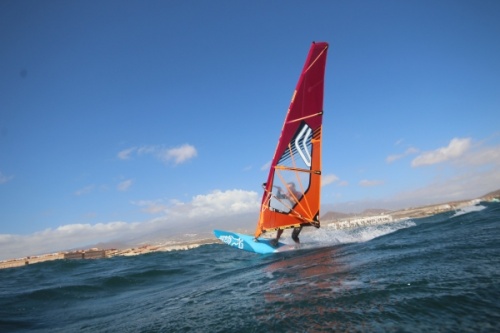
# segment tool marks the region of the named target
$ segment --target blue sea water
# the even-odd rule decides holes
[[[0,332],[336,332],[500,332],[500,204],[483,203],[468,210],[440,214],[430,217],[344,231],[321,229],[301,235],[303,246],[301,250],[263,256],[237,250],[222,244],[205,245],[186,251],[160,252],[131,257],[118,257],[96,260],[60,260],[0,270]]]

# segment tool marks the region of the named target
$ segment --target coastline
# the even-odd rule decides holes
[[[100,249],[94,248],[85,250],[73,251],[63,251],[55,253],[38,255],[0,261],[0,269],[19,267],[38,263],[48,261],[64,259],[73,260],[84,260],[106,258],[117,256],[132,256],[145,254],[155,252],[163,252],[185,250],[196,248],[202,245],[218,243],[219,241],[215,238],[211,237],[188,241],[172,242],[172,240],[167,240],[163,243],[139,245],[136,247],[120,249]],[[348,228],[351,223],[345,223],[355,219],[362,219],[366,220],[372,217],[377,225],[378,217],[383,216],[389,216],[390,220],[385,223],[393,223],[403,219],[422,218],[445,212],[455,211],[468,206],[473,206],[485,201],[494,201],[499,202],[497,196],[486,196],[478,199],[451,202],[440,204],[417,207],[412,207],[396,211],[389,211],[383,214],[361,214],[338,218],[323,219],[322,222],[326,228],[331,227],[339,229]],[[353,226],[360,226],[356,222]]]
[[[166,252],[192,249],[204,245],[209,244],[218,243],[217,239],[204,238],[187,242],[186,241],[175,243],[170,242],[163,244],[158,244],[152,245],[148,244],[126,249],[98,249],[94,248],[85,250],[73,251],[65,251],[49,254],[44,254],[36,256],[31,256],[20,258],[0,261],[0,269],[19,267],[38,263],[48,261],[64,259],[71,260],[84,260],[108,258],[116,256],[132,256],[145,254],[155,252]],[[93,254],[89,257],[84,254]],[[100,255],[95,255],[96,252]]]

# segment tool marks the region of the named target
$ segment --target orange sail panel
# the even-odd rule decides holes
[[[262,198],[261,209],[255,237],[267,231],[310,225],[319,227],[320,196],[321,178],[321,155],[324,78],[328,45],[325,41],[312,44],[291,101],[274,155],[267,180],[264,184],[264,193]]]

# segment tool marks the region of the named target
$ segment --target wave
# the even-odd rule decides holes
[[[451,218],[466,214],[468,213],[481,211],[482,210],[486,208],[485,206],[481,205],[471,205],[473,206],[469,206],[463,207],[455,211],[455,214],[450,217]]]
[[[301,237],[302,247],[311,248],[354,243],[366,242],[379,237],[393,233],[401,229],[404,229],[416,226],[416,223],[410,219],[406,219],[384,224],[364,226],[351,229],[342,229],[338,230],[326,228],[319,229],[309,232],[304,233]],[[285,240],[286,243],[291,241]]]
[[[136,256],[120,256],[99,260],[62,260],[29,265],[19,270],[0,270],[0,326],[2,332],[26,331],[63,332],[96,332],[121,331],[127,332],[188,331],[211,332],[249,330],[256,332],[283,331],[401,331],[408,332],[445,331],[499,331],[500,309],[497,300],[500,295],[498,261],[500,247],[498,218],[500,214],[500,204],[482,203],[487,209],[450,220],[451,211],[429,217],[345,230],[305,228],[300,237],[305,249],[264,256],[233,249],[224,244],[208,244],[184,251],[157,252]],[[284,240],[293,244],[288,231]]]

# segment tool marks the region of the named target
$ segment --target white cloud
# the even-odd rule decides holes
[[[133,154],[133,152],[137,150],[136,149],[135,147],[132,147],[119,152],[117,155],[119,159],[126,160],[131,158],[131,154]]]
[[[164,149],[160,146],[141,146],[143,147],[136,148],[137,153],[140,157],[140,155],[151,154],[157,154],[159,150],[160,151]]]
[[[42,233],[45,234],[53,232],[59,236],[63,237],[68,236],[82,236],[83,233],[90,233],[88,234],[97,233],[103,234],[110,233],[115,233],[124,230],[129,230],[137,225],[137,223],[115,222],[110,222],[108,223],[98,223],[93,225],[89,224],[72,224],[60,226],[54,230],[48,229]]]
[[[91,192],[95,189],[95,185],[93,184],[86,186],[85,187],[78,190],[73,193],[77,196],[79,196],[90,193]]]
[[[270,169],[271,163],[273,161],[268,161],[268,162],[264,164],[261,168],[262,171],[268,171]]]
[[[186,204],[178,203],[171,212],[186,214],[187,217],[192,218],[197,218],[201,217],[210,218],[229,215],[246,213],[254,211],[257,212],[260,207],[259,197],[257,193],[252,191],[236,190],[237,189],[224,191],[216,190],[208,194],[195,196],[190,203]]]
[[[416,167],[426,165],[431,165],[444,162],[453,159],[455,159],[463,155],[471,146],[471,138],[453,138],[450,142],[448,146],[439,148],[435,150],[431,151],[425,152],[418,156],[413,160],[411,166]]]
[[[399,154],[391,155],[386,158],[386,162],[390,164],[397,160],[398,160],[409,155],[418,153],[418,149],[411,147],[410,146],[403,154]]]
[[[492,146],[486,146],[485,142],[478,144],[472,145],[459,156],[450,160],[449,168],[437,169],[432,182],[424,183],[419,188],[410,188],[383,199],[367,201],[356,201],[354,204],[360,212],[364,209],[373,207],[391,209],[398,209],[425,205],[442,203],[452,201],[473,199],[500,188],[500,149],[500,145]],[[353,203],[349,203],[337,203],[336,209],[343,211],[352,211]],[[368,180],[365,184],[369,184]]]
[[[189,144],[184,144],[180,146],[172,148],[166,148],[161,146],[155,145],[144,146],[138,147],[133,147],[120,151],[117,155],[119,159],[124,160],[130,159],[134,154],[138,156],[145,155],[152,155],[158,159],[166,163],[172,161],[176,164],[180,164],[185,162],[197,156],[197,151],[195,147]]]
[[[321,185],[322,187],[333,183],[339,179],[336,175],[332,174],[324,174],[323,176],[322,174]]]
[[[404,158],[404,154],[399,154],[397,155],[390,155],[386,158],[386,162],[389,163],[391,163],[397,160],[402,158],[403,156]]]
[[[493,165],[500,166],[500,146],[484,147],[479,146],[465,154],[457,161],[457,165],[472,166]]]
[[[74,248],[112,239],[118,236],[126,236],[130,237],[135,234],[139,224],[137,223],[114,222],[108,223],[99,223],[94,225],[88,224],[72,224],[61,226],[55,229],[48,229],[28,235],[16,235],[6,234],[0,235],[0,248],[2,248],[0,255],[0,259],[18,258],[30,255],[36,255],[46,253],[51,253],[62,250]]]
[[[398,140],[393,144],[397,146],[403,143],[404,142],[404,138],[403,140],[402,138]]]
[[[159,154],[162,160],[166,162],[167,161],[174,160],[175,164],[179,164],[197,156],[197,152],[194,146],[187,144],[185,144],[180,147],[162,150]]]
[[[142,201],[131,202],[134,204],[138,206],[142,207],[142,211],[149,214],[157,214],[166,212],[168,207],[165,203],[161,202],[164,200],[140,200]]]
[[[132,179],[129,179],[121,182],[117,185],[117,189],[120,191],[127,191],[130,187],[132,185],[133,181]]]
[[[360,186],[365,187],[369,187],[383,185],[384,183],[384,181],[378,180],[361,180],[359,183]]]
[[[66,250],[113,240],[136,239],[145,235],[154,235],[166,228],[174,228],[170,235],[175,236],[176,229],[183,228],[189,228],[196,231],[201,226],[207,228],[206,221],[216,219],[221,221],[225,219],[233,223],[238,220],[237,216],[249,213],[254,214],[257,220],[260,204],[257,192],[233,189],[225,191],[216,190],[206,194],[194,196],[190,202],[172,201],[167,205],[164,200],[142,201],[134,202],[134,204],[142,207],[150,213],[163,213],[163,215],[148,221],[131,223],[120,221],[106,223],[88,224],[71,224],[60,226],[54,229],[48,229],[28,235],[22,235],[0,234],[0,259],[19,258],[27,256]]]
[[[390,201],[394,203],[398,203],[399,208],[422,205],[442,203],[452,201],[473,199],[500,188],[500,174],[495,167],[482,171],[476,170],[465,170],[449,178],[437,180],[419,188],[399,193]]]
[[[451,165],[454,174],[450,176],[440,176],[434,181],[417,189],[398,194],[398,200],[406,200],[408,203],[413,201],[412,205],[419,203],[436,203],[457,200],[472,199],[485,194],[489,192],[500,188],[500,172],[498,172],[500,165],[500,145],[492,146],[485,146],[485,142],[472,146],[469,139],[462,139],[463,143],[457,142],[455,138],[448,147],[453,146],[455,151],[447,155],[455,156],[449,160],[454,162]]]
[[[0,184],[6,183],[7,182],[13,179],[13,176],[6,176],[2,174],[4,173],[0,172]]]

